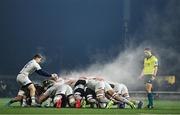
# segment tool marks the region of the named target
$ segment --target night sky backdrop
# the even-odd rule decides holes
[[[27,61],[29,61],[34,54],[39,52],[46,56],[46,61],[43,65],[45,69],[51,72],[59,72],[62,70],[71,70],[85,67],[94,62],[97,55],[102,55],[102,60],[108,61],[109,57],[114,58],[124,49],[123,28],[124,22],[123,18],[124,14],[123,7],[123,0],[0,0],[0,74],[17,74]],[[128,29],[129,41],[134,41],[134,46],[141,44],[144,41],[148,41],[152,44],[154,44],[163,48],[170,48],[178,54],[179,54],[180,34],[179,28],[180,28],[180,0],[130,0],[130,7]],[[179,57],[174,57],[172,64],[180,64]],[[176,68],[172,73],[178,73],[180,69]],[[170,25],[163,26],[168,23]],[[167,62],[164,66],[168,66]]]

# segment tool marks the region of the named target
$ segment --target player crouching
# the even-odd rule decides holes
[[[143,105],[143,102],[139,100],[137,100],[130,98],[127,86],[121,83],[114,83],[110,82],[112,83],[110,84],[114,91],[120,96],[121,96],[126,99],[129,100],[135,104],[133,105],[136,105],[138,109],[141,109]],[[119,103],[118,105],[120,106],[118,107],[122,109],[125,108],[125,103]]]
[[[58,78],[57,74],[50,74],[42,70],[41,66],[40,68],[40,63],[42,62],[42,58],[43,58],[40,54],[36,54],[31,61],[28,62],[19,73],[17,76],[17,79],[16,79],[18,83],[20,86],[21,87],[29,90],[30,95],[31,99],[31,106],[38,106],[37,102],[36,104],[35,95],[36,89],[34,85],[30,79],[29,78],[30,75],[35,72],[40,75],[45,77],[49,77],[53,79],[57,79]]]
[[[43,104],[41,103],[47,100],[50,101],[48,100],[52,101],[54,107],[58,108],[67,107],[67,105],[70,107],[74,107],[75,105],[75,99],[74,97],[72,88],[68,85],[66,84],[58,83],[54,81],[50,80],[50,81],[48,80],[47,84],[43,85],[47,87],[47,88],[46,92],[41,95],[38,100],[38,103],[41,104]],[[52,99],[47,99],[50,98]],[[52,102],[47,102],[50,103]]]

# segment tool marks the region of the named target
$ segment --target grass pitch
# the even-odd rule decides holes
[[[16,114],[21,115],[26,114],[41,114],[45,115],[54,114],[62,114],[77,115],[81,114],[83,115],[96,114],[107,115],[124,114],[180,114],[180,100],[176,101],[169,101],[161,100],[155,101],[155,108],[153,109],[132,109],[128,108],[124,109],[114,109],[116,108],[110,109],[93,109],[87,108],[83,109],[69,108],[63,108],[59,109],[53,108],[43,108],[45,107],[37,108],[23,108],[18,106],[18,103],[15,104],[10,107],[6,107],[4,106],[8,101],[10,99],[1,98],[0,101],[0,114]],[[144,105],[146,105],[146,102],[144,102]]]

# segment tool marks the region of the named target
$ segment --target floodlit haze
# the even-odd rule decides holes
[[[128,39],[124,40],[124,18],[123,0],[32,0],[28,1],[16,0],[2,0],[0,3],[0,26],[0,49],[1,53],[0,64],[0,74],[5,74],[16,75],[26,62],[30,60],[35,53],[41,53],[46,56],[46,60],[42,66],[50,72],[55,72],[68,75],[73,74],[95,74],[103,76],[107,79],[115,81],[132,83],[136,80],[142,68],[143,51],[144,47],[150,47],[159,59],[160,64],[159,75],[165,75],[170,74],[178,76],[180,72],[179,66],[180,64],[179,54],[180,50],[180,32],[180,0],[130,0],[130,8],[128,13],[129,17],[128,24]]]

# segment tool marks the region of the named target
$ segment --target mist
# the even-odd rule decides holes
[[[143,51],[145,47],[151,48],[153,53],[159,60],[159,65],[158,76],[170,75],[174,75],[178,78],[180,59],[178,58],[180,54],[178,50],[179,46],[179,41],[177,38],[180,25],[179,18],[180,20],[180,1],[176,0],[171,0],[164,7],[163,11],[159,12],[158,11],[157,7],[152,6],[149,10],[145,11],[144,20],[141,27],[137,29],[135,33],[129,37],[129,43],[127,47],[123,51],[119,52],[119,55],[106,63],[102,63],[97,61],[93,64],[89,65],[89,67],[76,71],[76,70],[69,72],[64,72],[67,73],[61,76],[67,76],[76,77],[86,75],[99,76],[103,77],[107,80],[115,82],[123,83],[130,87],[134,89],[143,85],[143,82],[137,79],[141,72],[143,67],[143,57],[144,59]],[[106,56],[108,57],[108,53]],[[100,60],[102,59],[97,59]]]

